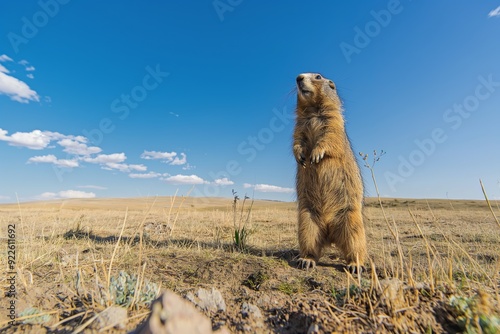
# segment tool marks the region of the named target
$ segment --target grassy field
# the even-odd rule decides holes
[[[183,297],[202,288],[219,290],[227,306],[224,310],[203,312],[211,318],[214,330],[225,326],[232,332],[278,333],[369,332],[451,333],[467,331],[471,333],[495,333],[500,325],[500,228],[485,201],[382,199],[383,211],[376,199],[366,199],[365,219],[370,260],[361,276],[352,276],[344,271],[344,265],[336,248],[330,248],[313,271],[303,271],[295,268],[298,252],[295,203],[242,200],[215,198],[210,199],[160,197],[154,198],[73,200],[0,205],[1,284],[7,294],[9,283],[7,248],[8,225],[15,224],[16,266],[16,325],[9,326],[8,310],[10,298],[0,298],[0,331],[16,333],[27,332],[94,332],[104,328],[104,332],[122,333],[132,330],[148,316],[148,303],[160,290],[169,289]],[[111,305],[120,303],[127,308],[128,321],[124,328],[98,327],[94,316]],[[117,292],[118,282],[129,276],[131,291]],[[241,310],[244,303],[256,306],[260,312],[249,314]],[[497,217],[500,212],[497,203],[492,203]],[[239,234],[235,245],[235,229]]]

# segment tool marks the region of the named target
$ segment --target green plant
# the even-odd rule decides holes
[[[258,291],[260,288],[262,283],[263,283],[269,279],[268,275],[259,270],[259,271],[250,275],[249,275],[247,279],[243,281],[243,284],[253,290]]]
[[[233,243],[236,249],[240,251],[244,251],[246,250],[248,238],[251,233],[247,226],[250,220],[250,216],[254,201],[253,199],[248,209],[245,218],[245,204],[246,200],[251,198],[245,195],[241,206],[241,210],[238,217],[238,202],[240,199],[236,191],[232,190],[233,198],[232,211],[233,209],[233,224],[234,230]]]
[[[465,333],[472,334],[478,333],[493,334],[498,333],[498,329],[500,328],[500,317],[497,316],[491,313],[491,309],[486,295],[480,292],[479,294],[470,298],[453,296],[450,299],[448,305],[452,314],[456,317],[457,324]]]
[[[19,317],[21,318],[26,317],[30,317],[22,321],[23,324],[43,324],[48,322],[51,320],[51,316],[48,314],[43,314],[43,312],[33,307],[28,307],[19,313]],[[41,314],[38,316],[34,316],[38,314]]]
[[[131,275],[124,271],[120,271],[118,276],[111,277],[109,289],[112,301],[117,305],[127,307],[131,305],[135,298],[135,304],[139,304],[150,305],[152,301],[156,298],[158,291],[158,286],[154,283],[150,282],[146,280],[136,297],[136,291],[138,284],[137,276],[133,274]]]

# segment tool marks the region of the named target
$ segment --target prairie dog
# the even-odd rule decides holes
[[[293,152],[297,163],[296,186],[298,202],[298,235],[300,252],[299,267],[306,269],[315,267],[322,254],[324,247],[333,243],[340,249],[350,270],[354,272],[357,265],[363,265],[366,257],[366,241],[362,215],[363,195],[363,184],[359,168],[345,130],[342,106],[334,82],[317,73],[302,73],[297,78],[297,97],[296,122],[293,138]]]

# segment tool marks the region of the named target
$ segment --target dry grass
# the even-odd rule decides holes
[[[377,199],[367,199],[365,213],[370,265],[361,277],[353,277],[346,273],[335,248],[323,257],[315,271],[306,272],[294,268],[297,248],[295,203],[254,201],[246,228],[249,232],[246,250],[242,252],[234,248],[234,213],[231,199],[163,198],[73,200],[0,206],[0,236],[5,237],[7,224],[15,223],[17,235],[17,326],[7,327],[7,298],[0,299],[0,328],[12,332],[74,331],[93,332],[91,318],[113,304],[109,290],[111,280],[122,271],[136,275],[136,292],[128,310],[128,331],[147,317],[147,305],[140,302],[139,293],[150,282],[162,289],[170,289],[182,295],[199,287],[220,289],[228,307],[224,314],[210,314],[214,328],[225,325],[235,332],[243,331],[246,325],[254,325],[253,320],[242,318],[240,311],[242,301],[253,303],[261,309],[265,319],[264,326],[254,328],[255,332],[302,333],[315,323],[321,331],[360,332],[450,332],[478,328],[481,318],[496,320],[500,303],[500,229],[485,201],[461,201],[382,199],[386,219]],[[28,316],[46,316],[44,324],[24,324],[18,313],[30,307],[36,308],[41,314]],[[466,310],[462,315],[452,301],[459,297],[469,298]],[[1,256],[0,283],[6,287],[6,256]],[[491,203],[493,213],[499,214],[497,203]],[[106,332],[126,332],[109,328]]]

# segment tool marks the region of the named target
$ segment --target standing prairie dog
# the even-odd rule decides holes
[[[297,162],[296,186],[298,201],[298,235],[300,251],[299,266],[304,269],[314,268],[321,256],[324,247],[333,243],[340,249],[351,271],[356,271],[357,265],[363,265],[366,255],[366,241],[362,215],[363,187],[360,171],[345,130],[342,105],[333,82],[317,73],[302,73],[297,78],[297,96],[296,123],[293,138],[293,152]]]

